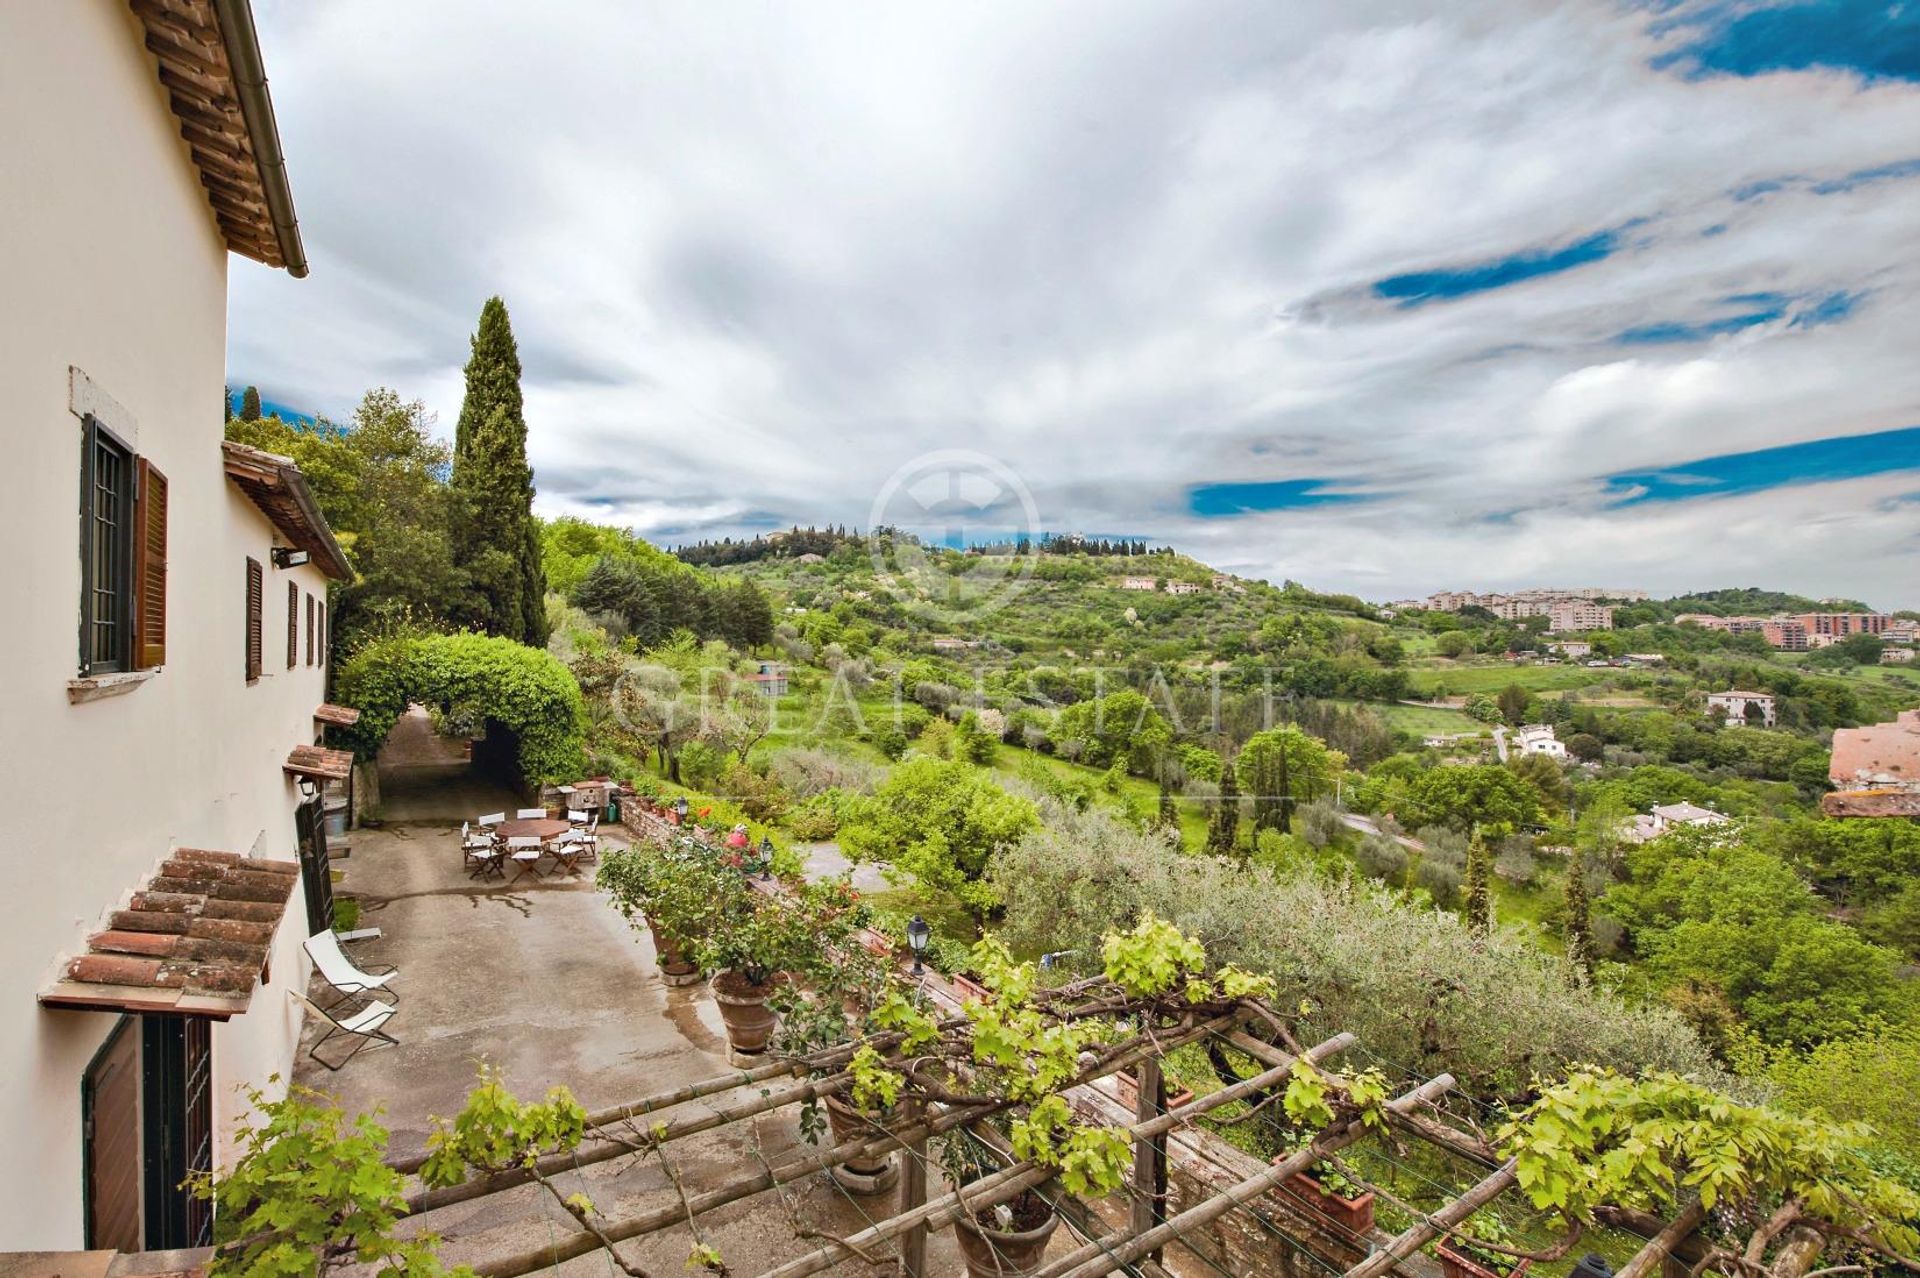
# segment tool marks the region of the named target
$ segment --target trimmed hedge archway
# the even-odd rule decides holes
[[[336,678],[335,699],[362,712],[354,728],[333,730],[363,761],[373,759],[410,703],[439,705],[497,722],[513,733],[518,743],[517,763],[527,785],[576,779],[584,770],[585,707],[575,676],[550,653],[501,637],[465,633],[398,637],[372,642],[343,663]]]

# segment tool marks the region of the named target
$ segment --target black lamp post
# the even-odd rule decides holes
[[[775,849],[769,835],[764,835],[760,846],[761,862],[761,879],[772,879],[771,867]]]
[[[908,923],[906,929],[907,944],[915,957],[911,975],[918,977],[924,975],[923,959],[931,939],[931,929],[924,919],[916,914]]]

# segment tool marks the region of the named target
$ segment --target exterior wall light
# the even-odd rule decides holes
[[[282,547],[273,547],[270,551],[270,560],[276,568],[283,569],[307,565],[312,557],[308,551]]]

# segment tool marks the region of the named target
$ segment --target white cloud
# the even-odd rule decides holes
[[[1034,488],[1046,526],[1167,537],[1225,565],[1374,594],[1599,578],[1655,587],[1739,582],[1920,604],[1912,564],[1920,475],[1780,491],[1737,500],[1611,508],[1600,477],[1795,441],[1920,424],[1920,228],[1911,176],[1815,195],[1811,183],[1920,157],[1920,86],[1824,73],[1693,79],[1655,70],[1646,12],[1602,4],[1461,3],[1437,13],[1390,4],[1214,5],[1205,15],[1162,5],[631,6],[255,1],[313,275],[306,281],[235,265],[230,369],[279,400],[342,414],[368,385],[391,384],[454,420],[468,333],[486,294],[506,296],[521,344],[541,509],[624,519],[653,535],[771,520],[861,523],[883,478],[919,452],[962,446],[1004,458]],[[1403,308],[1370,296],[1372,281],[1566,243],[1612,227],[1630,247],[1602,262],[1470,297]],[[1808,329],[1767,323],[1702,344],[1619,346],[1624,329],[1723,318],[1732,296],[1862,294],[1846,322]],[[1184,494],[1195,483],[1324,478],[1378,499],[1230,521],[1191,520]],[[1736,200],[1742,187],[1785,179],[1782,189]]]

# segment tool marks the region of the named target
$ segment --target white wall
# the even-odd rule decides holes
[[[0,772],[7,784],[0,853],[8,910],[0,935],[0,1144],[16,1153],[0,1174],[0,1248],[76,1248],[83,1242],[80,1075],[115,1020],[112,1014],[40,1010],[33,995],[172,846],[197,846],[293,858],[295,790],[279,772],[290,746],[311,739],[311,709],[323,699],[321,669],[284,667],[285,574],[267,567],[266,679],[243,682],[244,555],[267,562],[272,528],[224,477],[215,402],[224,382],[226,252],[133,17],[123,0],[10,0],[0,11],[0,229],[0,433],[8,482],[0,510],[0,593],[10,602],[0,636]],[[135,446],[170,478],[168,663],[158,676],[127,694],[74,706],[66,682],[77,674],[80,421],[69,409],[69,365],[77,366],[138,425]],[[283,991],[306,974],[297,948],[306,918],[297,890],[272,961],[273,985],[256,992],[254,1010],[215,1031],[216,1121],[224,1134],[237,1111],[232,1085],[288,1069],[298,1025]],[[321,591],[319,573],[303,568],[303,589]]]

